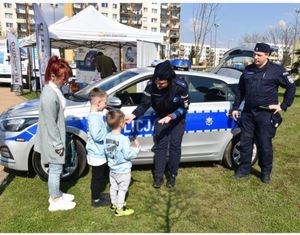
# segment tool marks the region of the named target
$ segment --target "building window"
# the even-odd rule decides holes
[[[117,4],[114,4],[112,5],[114,9],[117,9]]]
[[[143,10],[144,13],[147,13],[148,11],[148,9],[144,7]]]
[[[147,22],[147,17],[143,17],[143,22]]]
[[[146,28],[144,25],[143,30],[147,30],[147,26]]]
[[[101,7],[106,8],[108,7],[108,3],[101,3]]]
[[[12,8],[12,4],[10,3],[4,3],[4,7],[7,8]]]
[[[157,28],[153,27],[151,27],[151,31],[153,32],[157,32]]]
[[[153,23],[157,23],[157,19],[155,18],[151,18],[151,22]]]
[[[152,9],[152,13],[157,14],[157,9]]]
[[[113,19],[117,19],[117,14],[113,14]]]
[[[13,27],[13,23],[6,23],[6,27],[8,28],[12,28]]]
[[[106,16],[107,17],[108,17],[108,13],[102,13],[102,15]]]
[[[7,18],[12,19],[13,15],[12,13],[5,13],[5,18]]]

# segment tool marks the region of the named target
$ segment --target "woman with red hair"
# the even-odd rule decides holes
[[[73,209],[76,205],[74,201],[74,195],[60,192],[60,178],[63,168],[63,164],[65,163],[66,135],[64,112],[66,101],[62,93],[60,88],[67,82],[69,77],[72,76],[72,70],[66,61],[55,56],[52,56],[49,61],[46,69],[45,78],[45,86],[42,91],[40,99],[39,114],[39,119],[37,133],[35,140],[35,145],[34,150],[40,153],[42,162],[49,165],[48,188],[50,197],[49,198],[49,211],[68,210]]]

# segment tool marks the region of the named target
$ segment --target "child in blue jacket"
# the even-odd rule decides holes
[[[110,170],[110,185],[111,209],[115,209],[115,216],[125,216],[133,214],[135,210],[126,208],[124,204],[127,191],[130,184],[131,178],[131,170],[132,164],[131,160],[136,157],[139,151],[139,145],[137,141],[135,143],[136,147],[131,147],[129,138],[121,134],[121,130],[125,127],[124,114],[119,110],[113,110],[108,112],[106,116],[107,124],[111,129],[111,132],[108,133],[105,138],[105,153],[107,157],[108,163]]]
[[[104,151],[104,146],[103,142],[106,135],[108,131],[106,125],[103,120],[103,116],[100,112],[104,110],[106,106],[107,96],[106,92],[101,90],[95,87],[89,94],[90,104],[90,112],[88,116],[88,138],[86,146],[87,154],[87,163],[91,166],[92,170],[92,175],[90,189],[91,187],[92,207],[106,206],[110,204],[110,200],[101,193],[101,184],[105,175],[105,171],[107,166],[107,162]]]

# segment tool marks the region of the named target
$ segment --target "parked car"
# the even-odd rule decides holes
[[[184,70],[186,71],[190,69],[191,67],[191,61],[187,59],[174,59],[170,61],[172,62],[171,63],[174,69],[177,70]]]
[[[253,52],[254,45],[250,45],[248,46],[242,46],[233,48],[226,52],[220,62],[212,71],[214,73],[221,75],[228,76],[234,78],[239,79],[245,67],[253,62],[253,56],[254,50]]]
[[[189,93],[191,100],[188,112],[185,132],[182,144],[182,155],[181,162],[213,161],[222,162],[228,167],[233,167],[239,164],[239,136],[240,130],[228,113],[235,96],[234,91],[237,85],[236,79],[208,73],[193,71],[176,71],[176,75],[186,80],[189,86]],[[154,68],[135,68],[118,73],[98,82],[88,86],[68,97],[65,113],[67,129],[67,160],[64,166],[63,180],[79,177],[86,167],[86,156],[85,145],[87,138],[87,117],[90,107],[88,100],[88,94],[95,86],[108,92],[108,105],[112,107],[119,107],[126,114],[131,113],[141,101],[144,88],[148,80],[152,78]],[[11,169],[26,171],[32,169],[43,179],[47,179],[48,166],[42,164],[39,154],[33,151],[33,147],[37,128],[39,99],[35,99],[15,106],[0,115],[0,164]],[[150,107],[143,116],[125,127],[123,133],[131,138],[137,138],[141,141],[142,150],[133,162],[135,164],[153,164],[153,154],[151,150],[153,146],[153,132],[154,110]],[[252,163],[256,162],[257,156],[256,145],[254,145]],[[101,113],[105,116],[107,109]]]

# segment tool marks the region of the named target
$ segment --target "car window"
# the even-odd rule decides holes
[[[114,95],[121,99],[122,103],[122,106],[136,106],[140,104],[143,93],[148,81],[151,77],[152,76],[147,76],[134,83],[130,84],[122,89],[117,91]]]
[[[205,77],[184,75],[184,76],[180,75],[180,77],[182,77],[188,82],[190,99],[191,99],[191,102],[213,102],[226,101],[234,99],[234,92],[229,89],[227,84],[223,82],[218,80]]]
[[[124,71],[115,74],[107,78],[93,84],[89,85],[86,87],[77,92],[74,96],[78,98],[87,99],[88,99],[88,95],[93,88],[97,87],[102,90],[107,91],[117,85],[123,82],[132,77],[137,75],[138,73],[130,71]]]
[[[226,60],[222,66],[222,67],[236,69],[242,71],[246,68],[245,67],[253,62],[253,57],[245,56],[239,56],[237,57],[229,57],[228,60]]]

